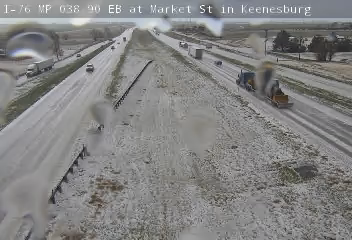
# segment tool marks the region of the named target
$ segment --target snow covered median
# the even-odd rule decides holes
[[[150,59],[155,60],[146,70],[108,124],[109,131],[104,132],[104,136],[92,155],[84,162],[79,171],[63,188],[64,193],[57,198],[57,208],[52,208],[52,214],[56,216],[50,223],[50,230],[79,235],[84,239],[177,239],[180,234],[192,227],[203,227],[217,235],[218,239],[303,239],[348,238],[351,230],[351,168],[349,164],[333,156],[321,155],[318,150],[287,129],[261,116],[260,112],[252,109],[247,101],[215,84],[214,80],[191,65],[181,56],[152,37],[148,32],[137,30],[120,73],[131,77],[135,62]],[[201,108],[201,115],[216,114],[209,121],[209,125],[215,129],[211,141],[204,141],[205,151],[184,133],[184,120]],[[192,133],[192,123],[187,128],[188,133]],[[129,81],[127,76],[120,81]]]

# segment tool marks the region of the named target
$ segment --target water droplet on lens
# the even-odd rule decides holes
[[[205,26],[210,32],[216,36],[221,36],[222,34],[223,26],[224,24],[222,20],[220,19],[208,18],[204,18],[199,20],[198,19],[197,23]]]
[[[24,32],[14,36],[8,40],[6,48],[7,53],[9,57],[15,58],[28,56],[29,57],[35,58],[40,60],[45,59],[45,56],[52,56],[53,52],[53,39],[46,34],[39,32]]]
[[[147,22],[144,18],[143,21],[136,21],[136,24],[138,28],[143,29],[153,30],[155,29],[161,32],[166,32],[170,30],[171,30],[172,26],[171,22],[168,16],[166,15],[165,14],[162,18],[156,19],[148,19]]]
[[[205,17],[198,20],[197,23],[200,24],[204,25],[210,32],[216,36],[221,36],[222,34],[223,26],[224,24],[222,18],[221,20],[221,15],[219,10],[218,9],[215,5],[216,4],[208,3],[204,4],[204,3],[201,5],[206,5],[202,7],[205,11],[204,14]]]
[[[5,120],[5,112],[8,105],[12,98],[13,93],[16,85],[16,82],[14,73],[8,70],[4,69],[0,69],[0,124],[3,124]]]

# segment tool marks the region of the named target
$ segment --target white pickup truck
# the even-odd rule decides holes
[[[51,57],[50,59],[42,60],[44,61],[35,62],[32,64],[28,65],[27,69],[26,74],[27,77],[31,77],[40,74],[44,69],[44,71],[52,69],[52,68],[54,64],[54,61]]]

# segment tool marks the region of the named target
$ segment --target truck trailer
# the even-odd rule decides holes
[[[199,48],[191,46],[192,47],[189,47],[188,51],[188,55],[189,55],[196,59],[202,59],[203,53],[203,49],[201,48]]]
[[[44,71],[52,69],[54,62],[53,58],[48,58],[50,59],[42,60],[44,61],[35,62],[32,64],[28,65],[27,69],[26,74],[27,77],[31,77],[40,74],[44,69]]]

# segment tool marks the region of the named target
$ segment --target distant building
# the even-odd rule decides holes
[[[336,41],[334,40],[338,41],[341,41],[345,39],[345,37],[337,34],[334,32],[333,31],[330,35],[323,37],[329,41]]]
[[[345,38],[344,36],[337,35],[335,36],[338,42],[339,41],[346,39]]]
[[[289,42],[295,43],[299,43],[299,39],[296,37],[291,36],[290,38],[289,36]]]

